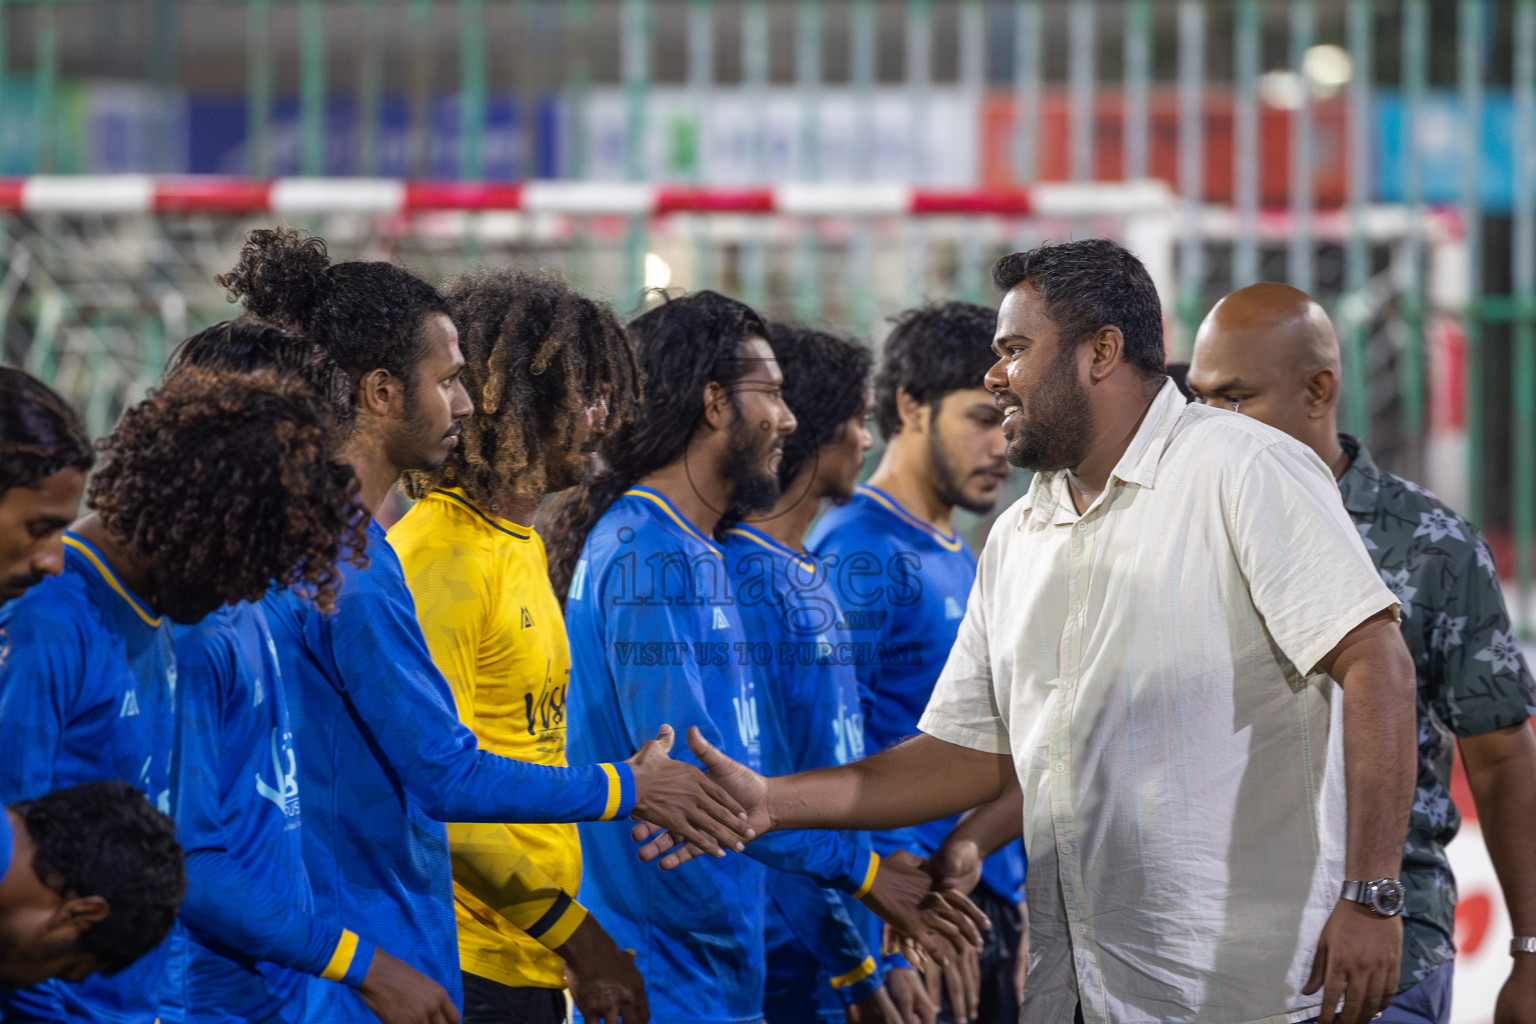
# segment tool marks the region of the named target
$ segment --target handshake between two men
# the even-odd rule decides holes
[[[1013,781],[1012,758],[980,753],[922,735],[855,764],[775,778],[765,777],[718,750],[695,727],[688,730],[688,747],[708,771],[701,777],[685,762],[671,760],[672,732],[666,728],[630,760],[638,778],[633,833],[641,859],[672,871],[701,854],[720,858],[774,832],[809,829],[874,830],[898,828],[946,817],[992,801],[1009,790]],[[901,851],[878,861],[872,877],[854,895],[888,925],[887,932],[917,964],[934,966],[956,1006],[956,1019],[969,1019],[977,1000],[976,956],[990,922],[957,885],[952,873],[909,853]],[[930,1019],[921,1012],[911,1019]]]

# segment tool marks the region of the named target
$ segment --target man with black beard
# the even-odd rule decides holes
[[[1308,446],[1248,416],[1186,402],[1164,372],[1162,309],[1149,274],[1133,253],[1097,238],[1007,255],[993,271],[1002,299],[987,382],[1003,411],[1009,461],[1037,472],[1029,492],[993,525],[955,644],[919,724],[923,735],[854,764],[767,781],[699,742],[690,744],[718,782],[749,810],[754,830],[892,828],[953,813],[1004,795],[1012,778],[1022,785],[1032,935],[1022,1020],[1130,1024],[1172,1021],[1368,1021],[1389,1003],[1398,985],[1404,889],[1399,880],[1415,774],[1414,666],[1396,622],[1401,606],[1371,562],[1325,462]],[[641,854],[672,865],[689,855],[652,842]]]
[[[761,316],[739,302],[706,290],[668,300],[634,320],[629,327],[645,382],[644,410],[603,438],[604,470],[557,498],[544,526],[556,588],[564,581],[571,667],[566,720],[570,759],[579,762],[629,742],[627,738],[672,722],[751,765],[773,760],[772,687],[755,652],[760,639],[749,631],[714,534],[725,510],[770,508],[780,492],[776,464],[797,421],[782,398],[783,377]],[[857,898],[904,933],[937,950],[930,929],[959,934],[949,910],[924,906],[930,879],[914,857],[881,858],[867,848],[831,833],[784,833],[750,844],[740,856],[670,874],[639,862],[628,824],[613,821],[579,825],[584,866],[579,898],[601,920],[621,948],[637,950],[636,965],[647,980],[652,1019],[670,1024],[745,1024],[763,1019],[765,866],[805,875]]]
[[[951,521],[956,506],[978,514],[990,511],[1009,472],[1001,414],[983,380],[993,360],[990,348],[996,315],[984,306],[946,301],[901,313],[886,341],[875,379],[876,419],[887,444],[877,470],[847,503],[829,510],[806,538],[807,549],[828,560],[849,627],[848,636],[865,655],[856,659],[867,751],[877,753],[912,735],[954,641],[975,576],[976,558]],[[980,994],[974,972],[950,992],[942,1019],[1011,1022],[1018,1018],[1013,966],[1019,946],[1024,865],[1021,845],[1016,841],[988,859],[972,897],[992,921],[980,967]],[[921,857],[933,856],[957,821],[952,815],[923,825],[875,833],[874,846],[883,856],[902,849]],[[880,948],[879,923],[865,914],[872,948]],[[898,952],[886,958],[886,967],[898,972],[908,965]]]

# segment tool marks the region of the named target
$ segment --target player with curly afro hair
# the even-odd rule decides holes
[[[99,444],[104,462],[90,480],[86,499],[92,512],[77,530],[98,546],[128,585],[175,622],[194,623],[221,604],[260,599],[273,584],[294,588],[327,609],[333,605],[339,580],[336,564],[344,550],[361,550],[364,513],[354,500],[357,484],[349,466],[338,458],[338,439],[329,407],[307,387],[270,371],[233,376],[192,369],[182,371],[138,405],[127,410],[110,436]]]
[[[493,515],[508,515],[511,504],[536,506],[545,494],[562,490],[583,480],[592,466],[600,439],[635,419],[643,396],[641,376],[627,330],[608,306],[579,294],[552,272],[504,268],[485,268],[451,279],[444,287],[466,362],[461,376],[476,409],[463,424],[461,442],[440,474],[407,474],[406,490],[418,499],[440,483],[461,488]]]
[[[560,608],[550,584],[542,542],[532,525],[544,494],[573,486],[589,474],[601,436],[634,418],[640,398],[640,375],[628,333],[607,305],[584,297],[550,272],[484,267],[444,286],[466,357],[463,380],[476,406],[448,463],[440,474],[407,474],[407,491],[421,500],[389,531],[390,542],[401,558],[427,644],[451,685],[463,719],[487,749],[549,766],[565,764],[564,709],[570,652]],[[568,963],[576,980],[571,997],[587,1019],[642,1019],[646,1003],[642,976],[592,914],[549,948],[513,924],[497,927],[479,900],[464,890],[462,869],[456,895],[466,996],[465,1024],[490,1021],[476,1006],[519,1006],[515,1019],[533,1024],[565,1020],[564,969]],[[450,825],[449,842],[460,859],[470,850],[490,864],[511,866],[526,860],[552,880],[547,893],[522,901],[528,925],[548,913],[551,900],[576,893],[581,865],[579,838],[573,824],[521,824],[502,827]]]
[[[25,749],[0,760],[0,801],[32,800],[66,784],[116,779],[130,781],[164,811],[172,807],[171,770],[178,705],[190,695],[179,689],[172,623],[195,624],[229,604],[254,601],[273,588],[291,590],[308,601],[333,606],[340,580],[337,562],[361,547],[364,521],[351,468],[339,458],[339,434],[329,405],[299,379],[270,370],[235,375],[188,367],[125,412],[99,449],[103,461],[86,488],[90,513],[65,535],[64,571],[0,608],[0,733],[26,737]],[[0,996],[0,1017],[49,1020],[154,1019],[170,947],[162,944],[111,977],[92,977],[77,985],[53,983]]]

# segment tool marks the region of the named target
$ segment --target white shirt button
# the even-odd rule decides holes
[[[1058,773],[1062,773],[1065,769],[1065,766],[1063,762],[1057,761],[1053,769]]]

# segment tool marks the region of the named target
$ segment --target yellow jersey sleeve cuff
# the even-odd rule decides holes
[[[873,957],[869,956],[853,970],[830,979],[830,983],[834,989],[846,988],[857,984],[873,975],[876,970],[876,964]]]
[[[856,899],[861,899],[871,891],[879,870],[880,858],[878,854],[871,851],[868,865],[862,881],[857,888],[852,891],[851,895]]]
[[[525,929],[528,935],[550,950],[554,950],[565,943],[588,916],[588,911],[568,894],[561,891],[548,910],[531,926]]]
[[[342,983],[354,988],[361,984],[368,972],[377,949],[373,943],[360,939],[356,933],[344,929],[327,964],[320,974],[321,978]]]
[[[632,813],[636,797],[633,769],[626,763],[602,763],[598,765],[608,782],[608,793],[601,820],[605,821],[626,818]]]

